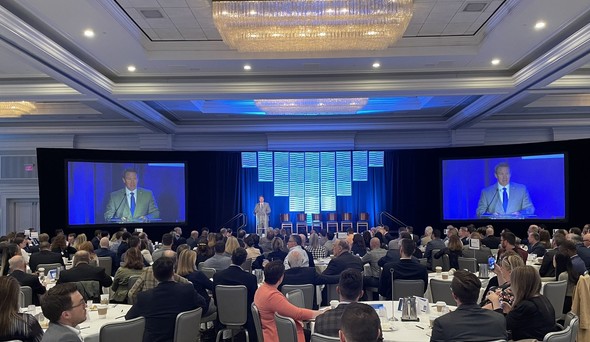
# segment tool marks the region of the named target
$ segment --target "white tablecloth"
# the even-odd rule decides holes
[[[105,320],[98,317],[98,311],[93,311],[88,308],[87,309],[89,313],[90,319],[84,322],[79,325],[83,337],[85,342],[99,342],[99,334],[100,328],[104,325],[108,323],[124,321],[125,319],[124,317],[131,307],[131,305],[123,304],[109,304],[109,308]]]

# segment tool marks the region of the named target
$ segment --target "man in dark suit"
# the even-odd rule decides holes
[[[34,305],[38,306],[40,305],[39,296],[46,292],[46,288],[40,283],[39,279],[35,274],[26,274],[26,266],[23,257],[19,255],[15,255],[9,260],[10,270],[11,271],[10,275],[16,279],[21,286],[27,286],[31,287],[33,295],[32,298]]]
[[[128,312],[124,318],[131,319],[142,316],[146,318],[146,324],[143,341],[148,342],[159,342],[170,341],[174,338],[175,322],[176,318],[179,313],[196,309],[198,307],[202,308],[203,312],[207,312],[207,306],[203,297],[196,292],[192,284],[181,284],[174,281],[174,269],[175,259],[167,257],[162,257],[155,261],[152,267],[154,276],[159,282],[156,288],[139,293],[135,303]]]
[[[455,341],[482,341],[503,340],[507,340],[506,321],[503,315],[495,311],[483,309],[476,303],[478,299],[481,286],[481,282],[475,275],[463,270],[459,270],[455,272],[451,285],[452,294],[458,306],[456,310],[437,318],[434,322],[430,341],[438,342]]]
[[[327,311],[316,317],[314,332],[328,336],[337,337],[340,326],[342,313],[343,313],[349,303],[356,302],[363,296],[363,277],[360,271],[352,269],[347,269],[340,274],[338,285],[336,289],[338,293],[340,303],[336,308]]]
[[[542,257],[546,253],[546,249],[540,242],[540,238],[539,233],[534,232],[530,232],[528,236],[529,246],[528,253],[537,255],[538,257]]]
[[[174,230],[173,242],[172,246],[172,250],[176,251],[176,249],[179,245],[186,244],[187,240],[182,235],[182,231],[181,227],[175,227]]]
[[[391,270],[393,270],[393,280],[399,279],[412,280],[423,280],[424,284],[423,292],[425,292],[428,284],[428,273],[427,268],[416,260],[411,258],[415,248],[414,240],[407,239],[402,239],[400,249],[401,257],[399,261],[386,264],[383,268],[380,279],[379,293],[388,300],[392,300],[392,279]]]
[[[354,255],[349,252],[350,247],[346,240],[338,240],[334,245],[334,252],[335,258],[331,260],[328,264],[327,268],[323,271],[323,275],[340,275],[344,270],[348,268],[352,268],[363,272],[363,266],[360,258]]]
[[[542,263],[539,272],[541,277],[555,277],[555,269],[553,265],[553,259],[556,253],[558,248],[566,239],[564,235],[560,233],[556,233],[553,237],[552,242],[552,249],[547,250],[543,257]]]
[[[427,260],[428,268],[431,268],[432,262],[432,254],[433,250],[439,249],[439,250],[444,248],[446,247],[445,243],[441,240],[441,234],[440,230],[436,229],[434,229],[432,235],[432,240],[428,242],[425,249],[424,256]]]
[[[36,272],[38,264],[49,264],[58,263],[64,266],[64,262],[60,253],[50,252],[50,246],[49,242],[41,242],[39,248],[40,246],[40,251],[37,253],[31,254],[29,261],[29,266],[32,272]]]
[[[111,258],[112,266],[112,272],[111,276],[115,276],[114,275],[119,266],[119,260],[116,253],[110,250],[109,247],[109,239],[106,237],[102,237],[99,243],[100,247],[100,248],[95,250],[95,254],[99,257],[109,257]]]
[[[416,246],[419,246],[421,243],[421,238],[417,235],[413,233],[413,226],[407,226],[406,228],[407,234],[408,232],[410,234],[410,238],[415,242]]]
[[[102,287],[109,287],[112,285],[113,281],[110,275],[107,275],[104,268],[95,266],[89,265],[90,259],[89,253],[81,250],[75,253],[73,261],[74,267],[69,270],[65,270],[60,273],[60,277],[57,282],[58,284],[67,282],[90,281],[98,281]]]
[[[247,320],[246,327],[249,333],[250,342],[256,342],[257,338],[255,326],[250,308],[253,301],[255,292],[257,289],[257,281],[256,276],[245,271],[240,267],[245,261],[247,257],[247,253],[245,249],[239,246],[232,254],[232,264],[226,269],[215,273],[213,277],[214,286],[221,285],[244,285],[247,289]],[[217,298],[214,290],[215,305],[217,303]]]
[[[500,237],[498,237],[494,236],[494,230],[493,228],[490,224],[486,229],[486,237],[481,240],[481,243],[491,249],[498,249],[500,244]]]

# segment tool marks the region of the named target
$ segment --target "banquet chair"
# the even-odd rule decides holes
[[[33,295],[32,288],[29,286],[20,286],[20,292],[21,296],[19,298],[20,302],[20,306],[21,308],[25,308],[33,304]]]
[[[318,228],[320,229],[316,231],[319,233],[322,229],[323,231],[323,222],[320,213],[315,213],[313,214],[312,215],[312,224],[311,229]]]
[[[323,335],[318,333],[313,333],[311,336],[311,342],[331,342],[340,341],[339,337],[335,337]]]
[[[199,263],[198,268],[201,272],[203,272],[208,279],[212,279],[214,274],[215,274],[216,270],[215,268],[211,268],[203,266],[203,263]]]
[[[416,296],[420,297],[424,297],[424,280],[411,280],[397,279],[392,281],[392,299],[395,300],[402,298]]]
[[[249,273],[252,273],[252,264],[253,260],[251,258],[247,258],[241,266],[241,268],[245,271]]]
[[[356,231],[357,233],[361,231],[361,227],[365,228],[363,230],[369,230],[369,224],[368,222],[369,218],[369,214],[366,212],[360,212],[358,216],[358,219],[356,223]]]
[[[286,295],[287,300],[292,304],[300,308],[305,308],[305,304],[303,291],[300,289],[296,289],[289,291]]]
[[[560,281],[549,282],[544,285],[542,293],[551,303],[555,311],[555,320],[557,321],[563,319],[563,310],[566,292],[567,290],[567,280],[562,280]]]
[[[334,231],[336,234],[339,230],[339,225],[337,219],[337,213],[328,213],[327,215],[326,230],[329,231],[331,227],[334,228]]]
[[[340,228],[342,232],[347,232],[348,228],[353,229],[352,214],[353,213],[347,212],[343,213],[342,214],[342,219],[340,223]]]
[[[565,330],[560,331],[552,332],[549,333],[544,336],[543,342],[571,342],[572,340],[572,328],[573,327],[569,326],[564,329]]]
[[[138,317],[134,319],[111,323],[106,324],[101,327],[99,333],[99,342],[121,341],[130,342],[142,342],[145,328],[145,317]]]
[[[295,229],[297,234],[303,233],[307,234],[307,214],[305,213],[298,213],[296,216],[296,229]]]
[[[477,271],[477,259],[473,258],[459,257],[458,258],[459,269],[464,270],[466,270],[472,273],[478,272]]]
[[[127,287],[128,291],[133,287],[136,282],[140,277],[140,275],[133,275],[131,276],[130,276],[127,283]],[[128,297],[128,304],[133,304],[132,298],[130,297]]]
[[[223,335],[223,331],[230,330],[232,333],[232,337],[234,331],[244,331],[246,336],[246,341],[249,340],[248,330],[244,326],[247,321],[247,288],[243,285],[218,285],[215,287],[215,291],[217,302],[217,313],[219,322],[226,327],[219,330],[216,337],[216,342],[218,342]]]
[[[281,342],[298,342],[296,324],[292,318],[282,316],[275,312],[275,317],[274,315],[277,330],[278,340]]]
[[[61,267],[64,267],[59,263],[52,263],[50,264],[39,264],[37,265],[37,269],[34,271],[38,271],[41,267],[42,269],[43,267],[45,276],[47,276],[49,271],[50,270],[57,269],[61,269]]]
[[[251,305],[251,309],[254,323],[257,335],[257,342],[264,342],[264,340],[260,315],[259,311],[257,307],[253,302]]]
[[[174,334],[174,342],[191,342],[200,341],[200,327],[202,311],[200,307],[193,310],[182,312],[177,315],[176,320]]]
[[[332,300],[339,300],[339,296],[337,291],[336,289],[338,285],[339,284],[327,284],[325,285],[326,289],[327,299],[328,303]]]
[[[282,286],[281,291],[284,295],[291,291],[296,289],[300,289],[303,293],[303,297],[305,305],[304,307],[308,309],[313,309],[313,299],[315,295],[315,287],[313,284],[309,284],[295,285],[287,284]]]
[[[430,286],[432,302],[443,301],[448,305],[456,305],[456,302],[452,296],[452,292],[450,288],[451,281],[447,280],[431,279],[430,282]]]
[[[85,301],[92,300],[96,302],[100,302],[101,289],[100,282],[93,280],[87,280],[81,281],[73,282],[76,286],[81,295],[83,296]]]
[[[282,213],[284,214],[280,214],[281,228],[286,230],[287,236],[290,236],[292,232],[293,228],[293,225],[290,219],[290,214],[288,213]]]
[[[105,269],[105,273],[110,276],[112,276],[112,268],[113,260],[111,257],[107,256],[108,257],[98,257],[98,263],[99,267],[101,267]]]

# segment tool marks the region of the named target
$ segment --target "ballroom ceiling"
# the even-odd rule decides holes
[[[227,48],[212,21],[210,1],[205,0],[6,0],[0,3],[0,101],[34,101],[37,109],[24,116],[0,118],[0,134],[13,134],[148,134],[173,136],[257,134],[267,136],[289,134],[303,139],[319,133],[354,135],[357,147],[379,147],[379,141],[363,145],[369,136],[412,136],[417,143],[406,147],[499,144],[515,141],[502,140],[505,132],[515,132],[516,141],[541,141],[583,136],[590,126],[590,5],[587,0],[554,1],[550,0],[414,0],[414,16],[403,38],[387,50],[292,53],[243,53]],[[367,97],[367,106],[353,115],[266,115],[255,103],[255,99],[319,99]],[[382,148],[401,146],[393,142],[382,141]],[[417,141],[434,136],[439,137],[426,144]]]

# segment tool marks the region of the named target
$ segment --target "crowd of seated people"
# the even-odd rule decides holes
[[[553,306],[540,293],[541,281],[566,280],[568,285],[563,312],[567,313],[571,308],[578,280],[590,267],[590,231],[577,229],[557,231],[547,242],[548,231],[531,224],[524,239],[519,239],[507,229],[495,237],[493,227],[448,227],[446,239],[438,229],[428,226],[422,239],[409,227],[390,229],[383,227],[374,228],[360,234],[353,232],[340,240],[334,233],[323,230],[289,235],[285,230],[269,228],[262,236],[223,228],[218,232],[192,230],[187,240],[179,228],[163,234],[159,245],[155,246],[145,232],[129,232],[121,230],[112,235],[107,231],[97,230],[91,240],[84,234],[58,232],[52,237],[45,233],[36,235],[34,240],[20,233],[0,238],[1,269],[0,294],[10,290],[15,283],[2,280],[9,277],[22,286],[30,286],[33,290],[33,304],[43,306],[41,298],[56,296],[71,299],[71,305],[64,304],[46,309],[53,314],[51,335],[63,336],[57,327],[78,322],[76,317],[64,318],[54,313],[75,310],[79,294],[85,299],[97,299],[102,287],[111,287],[110,300],[114,303],[130,303],[134,305],[127,318],[164,310],[161,306],[153,305],[153,296],[171,291],[170,284],[187,284],[192,286],[179,288],[195,300],[185,302],[182,310],[197,307],[203,307],[203,317],[217,312],[215,285],[244,285],[247,289],[247,304],[257,303],[263,317],[263,334],[272,341],[277,332],[272,317],[277,311],[298,321],[316,317],[321,312],[310,310],[293,310],[280,291],[282,285],[323,285],[341,282],[340,286],[349,286],[352,279],[360,278],[360,288],[378,288],[385,299],[391,295],[391,269],[395,279],[422,279],[427,289],[427,272],[433,270],[417,261],[424,255],[428,264],[445,254],[449,255],[452,268],[459,269],[458,258],[469,250],[470,240],[478,239],[482,248],[497,251],[495,275],[490,281],[480,308],[504,314],[506,327],[513,338],[542,338],[547,333],[555,330]],[[23,314],[18,321],[13,314],[10,319],[0,317],[0,336],[14,336],[17,340],[35,341],[41,338],[32,318]],[[67,264],[69,268],[61,271],[54,291],[48,291],[37,274],[39,264]],[[167,329],[152,330],[146,336],[156,340],[170,335],[170,317],[181,311],[167,309],[166,317],[150,316],[150,323]],[[529,252],[543,260],[540,271],[525,265]],[[94,289],[65,287],[68,283],[95,282],[100,286]],[[250,264],[253,270],[263,269],[265,280],[261,287],[257,284],[262,278],[243,270]],[[251,313],[248,309],[248,329],[251,342],[257,340]],[[109,256],[112,274],[107,274],[97,260]],[[473,310],[471,297],[464,293],[456,299]],[[348,302],[364,299],[362,291],[353,290]],[[299,341],[309,340],[309,334],[298,328]],[[472,286],[478,282],[465,278],[457,286]],[[314,309],[328,304],[325,292],[322,303],[313,301]],[[201,270],[207,268],[216,270],[211,279]],[[525,319],[535,309],[538,317],[530,322]],[[339,326],[332,326],[330,334],[338,336]],[[342,283],[341,276],[351,272],[355,274]],[[136,278],[133,286],[129,287],[131,277]]]

